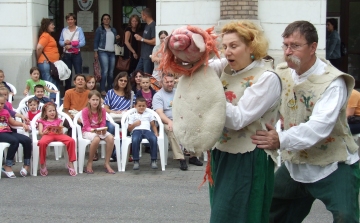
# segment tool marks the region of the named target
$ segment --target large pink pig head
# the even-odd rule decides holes
[[[165,39],[165,41],[162,54],[163,54],[163,59],[160,63],[159,69],[160,69],[166,72],[177,73],[181,74],[190,75],[198,68],[209,60],[210,55],[215,53],[219,57],[218,52],[216,46],[216,40],[217,36],[213,32],[213,28],[205,30],[199,28],[194,26],[186,26],[177,29],[173,31],[171,35]]]

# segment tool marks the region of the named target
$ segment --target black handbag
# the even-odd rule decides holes
[[[360,116],[349,116],[348,119],[348,124],[360,124]]]
[[[50,62],[48,58],[44,52],[42,52],[48,62],[50,66],[50,74],[52,78],[56,80],[60,80],[59,77],[58,71],[55,65],[53,64],[55,63]]]

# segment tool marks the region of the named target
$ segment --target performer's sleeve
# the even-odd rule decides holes
[[[226,58],[223,58],[219,59],[215,57],[207,62],[209,62],[209,67],[213,68],[218,76],[220,77],[224,69],[228,63]]]
[[[236,130],[242,129],[256,120],[260,119],[264,114],[280,100],[281,89],[281,85],[280,80],[278,76],[272,72],[266,71],[259,79],[256,83],[249,87],[244,91],[244,95],[240,99],[237,105],[234,105],[228,102],[227,101],[226,108],[226,118],[225,127]]]
[[[300,125],[292,127],[286,131],[279,133],[280,149],[286,149],[287,151],[300,150],[307,149],[329,136],[334,127],[340,111],[342,107],[346,101],[347,97],[347,89],[344,80],[340,77],[333,81],[320,98],[315,105],[312,114],[309,119],[306,123],[301,123]]]

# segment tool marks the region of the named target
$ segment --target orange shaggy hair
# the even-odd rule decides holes
[[[206,46],[204,54],[199,59],[191,68],[187,68],[181,65],[176,61],[176,57],[171,50],[167,46],[165,49],[165,44],[162,44],[161,49],[156,53],[162,54],[161,58],[162,58],[160,63],[159,68],[163,73],[177,73],[190,76],[201,66],[204,64],[208,65],[209,55],[213,52],[219,59],[219,53],[216,46],[216,42],[217,36],[213,33],[214,27],[208,29],[204,31],[203,29],[193,26],[188,25],[187,28],[190,31],[194,33],[199,34],[203,37]],[[170,36],[167,38],[171,38],[171,34]]]

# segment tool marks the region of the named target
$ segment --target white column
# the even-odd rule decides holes
[[[317,29],[319,39],[317,51],[317,55],[321,57],[325,57],[326,35],[326,6],[327,0],[299,0],[295,1],[277,0],[259,0],[258,5],[258,17],[268,39],[270,43],[269,55],[275,58],[275,65],[283,61],[283,52],[281,49],[283,39],[281,35],[288,24],[298,20],[305,20],[311,22]]]
[[[48,17],[48,0],[20,0],[16,1],[10,0],[0,0],[0,27],[2,35],[0,35],[0,68],[5,72],[5,81],[14,85],[18,91],[17,97],[21,96],[23,90],[25,86],[26,79],[30,78],[29,72],[30,68],[36,64],[35,57],[35,49],[38,39],[38,33],[40,22],[43,17]]]
[[[170,34],[173,30],[186,25],[194,25],[206,29],[217,25],[217,24],[220,19],[220,0],[198,0],[194,1],[190,0],[156,0],[156,36],[158,36],[158,32],[162,30],[166,30]],[[157,44],[159,43],[159,39],[157,37]]]

